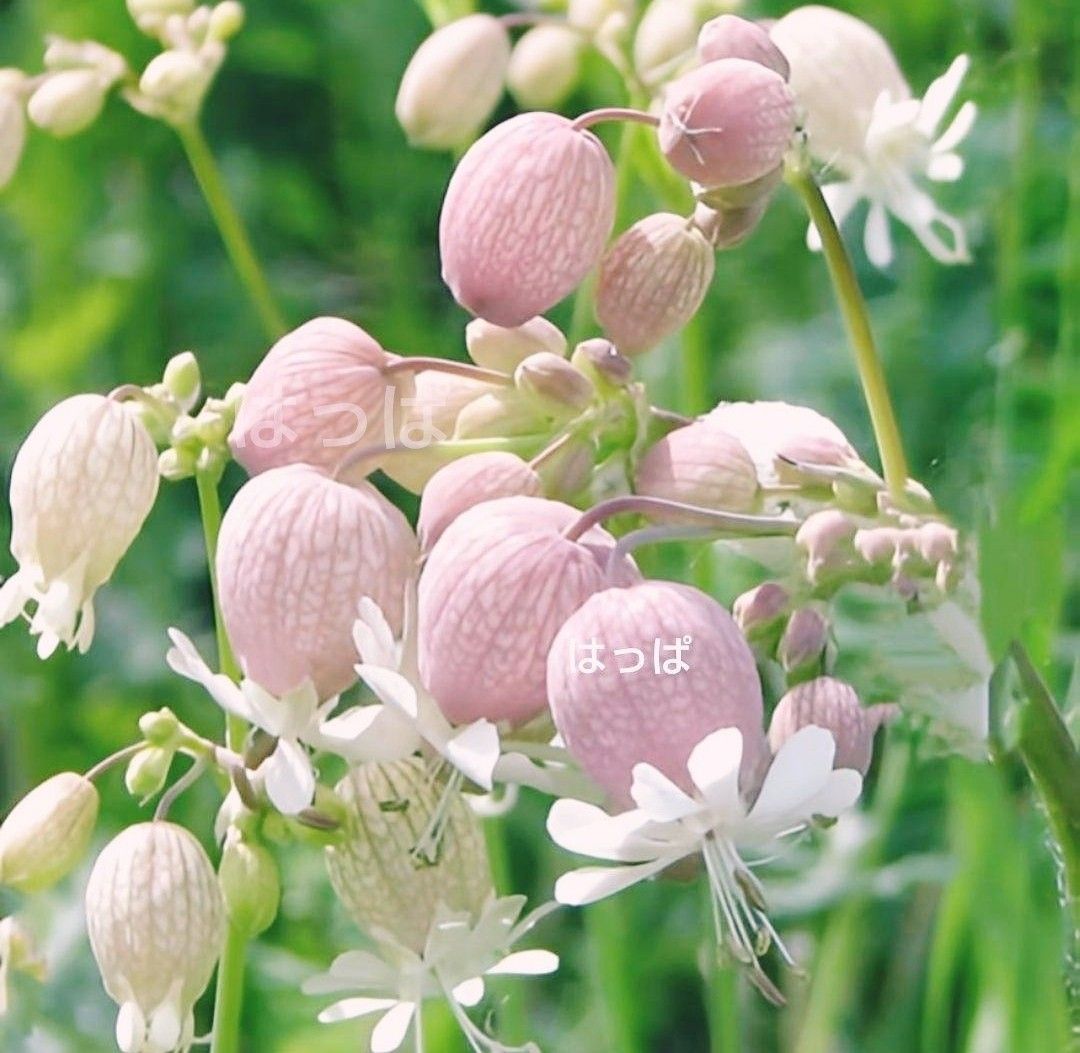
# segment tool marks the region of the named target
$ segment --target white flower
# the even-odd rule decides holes
[[[970,101],[961,106],[943,132],[938,132],[970,63],[966,55],[956,58],[945,74],[932,83],[921,100],[914,98],[887,43],[876,31],[851,15],[820,6],[798,8],[777,22],[770,34],[791,64],[791,87],[804,111],[811,156],[842,177],[823,189],[837,223],[842,223],[862,198],[870,203],[863,241],[869,258],[878,267],[886,267],[893,257],[888,212],[910,228],[931,255],[943,263],[961,263],[969,259],[964,229],[956,218],[941,210],[917,181],[951,182],[960,178],[964,163],[955,150],[972,128],[977,109]],[[808,239],[811,248],[821,248],[818,233],[812,227]]]
[[[371,1035],[370,1053],[391,1053],[403,1045],[411,1025],[421,1026],[420,1006],[425,999],[445,999],[475,1053],[511,1053],[537,1050],[533,1044],[511,1048],[490,1037],[471,1021],[464,1010],[479,1003],[485,994],[485,975],[545,975],[558,969],[558,956],[544,949],[509,952],[509,948],[557,905],[548,903],[518,922],[526,897],[490,897],[474,923],[469,913],[440,909],[434,918],[423,953],[418,955],[383,933],[374,933],[379,953],[351,951],[337,957],[326,974],[312,978],[303,985],[304,993],[316,995],[353,991],[360,993],[332,1004],[318,1015],[319,1022],[330,1023],[376,1014],[382,1014]]]
[[[109,577],[137,535],[154,502],[158,486],[157,452],[147,429],[120,402],[90,393],[62,400],[37,423],[18,452],[11,476],[12,537],[11,548],[20,568],[0,589],[0,626],[26,613],[27,604],[37,603],[30,624],[31,634],[39,636],[38,655],[46,659],[60,643],[85,653],[94,635],[93,594]]]
[[[26,80],[25,75],[19,70],[3,67],[0,71],[0,188],[4,187],[13,177],[24,149],[26,136],[26,120],[22,95]]]
[[[756,799],[749,805],[738,789],[743,746],[740,730],[726,727],[705,737],[690,754],[686,767],[697,792],[691,797],[650,764],[636,764],[631,794],[638,808],[613,816],[593,805],[570,799],[557,800],[548,815],[548,831],[555,842],[568,850],[619,864],[581,868],[563,875],[555,885],[556,900],[574,906],[593,903],[663,871],[683,857],[702,855],[711,885],[717,942],[728,947],[737,960],[750,967],[752,980],[775,1002],[783,999],[757,962],[773,940],[789,964],[791,960],[767,915],[761,887],[739,855],[740,848],[760,852],[781,837],[808,827],[816,817],[835,817],[856,802],[863,783],[858,771],[832,768],[836,745],[829,731],[811,724],[792,735],[775,754]]]

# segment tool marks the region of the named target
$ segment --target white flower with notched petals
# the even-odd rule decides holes
[[[861,199],[870,205],[863,239],[868,257],[878,268],[888,266],[893,256],[888,213],[909,227],[930,254],[943,263],[966,263],[969,258],[964,229],[956,218],[943,211],[918,181],[951,182],[960,178],[964,165],[956,150],[972,127],[977,112],[974,103],[964,102],[944,131],[939,131],[970,64],[966,55],[955,59],[945,74],[932,83],[921,100],[914,97],[886,41],[869,26],[853,16],[824,7],[810,6],[797,9],[775,23],[770,34],[791,65],[790,84],[803,110],[810,154],[840,179],[825,186],[823,191],[837,223],[842,223]],[[812,227],[808,239],[811,248],[820,249],[819,233]]]
[[[436,913],[422,954],[418,954],[393,940],[387,933],[374,932],[378,952],[350,951],[337,957],[326,974],[312,978],[302,986],[305,993],[312,995],[358,992],[329,1006],[318,1015],[319,1022],[330,1023],[381,1014],[369,1040],[371,1053],[392,1053],[402,1047],[411,1026],[421,1027],[420,1005],[427,999],[445,999],[474,1053],[527,1053],[538,1048],[533,1044],[510,1047],[491,1037],[473,1023],[464,1010],[478,1004],[485,995],[485,977],[500,975],[546,975],[558,969],[558,956],[546,950],[509,951],[511,946],[557,905],[548,903],[519,921],[526,897],[489,898],[475,922],[468,912],[456,912],[443,908]]]
[[[686,767],[697,792],[691,797],[650,764],[636,764],[631,794],[638,807],[614,816],[593,805],[570,799],[557,800],[548,815],[548,831],[555,842],[568,850],[618,864],[583,868],[563,875],[555,886],[555,899],[570,906],[593,903],[663,871],[681,859],[701,854],[711,884],[717,940],[750,969],[751,979],[775,1002],[783,998],[757,962],[773,940],[789,964],[790,958],[767,915],[761,887],[739,855],[741,848],[760,852],[782,836],[802,830],[819,817],[834,818],[855,803],[861,791],[862,777],[852,769],[832,769],[836,746],[831,732],[811,724],[792,735],[779,749],[752,804],[745,801],[738,785],[743,748],[742,735],[737,728],[724,728],[705,737],[691,753]]]

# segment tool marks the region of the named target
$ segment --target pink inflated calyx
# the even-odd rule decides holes
[[[345,485],[306,465],[273,469],[253,478],[239,492],[223,518],[216,559],[221,608],[229,638],[244,674],[274,695],[283,695],[310,679],[322,700],[336,695],[355,682],[356,654],[351,632],[360,599],[370,596],[383,610],[394,632],[401,631],[405,591],[417,558],[416,541],[405,517],[370,484]]]
[[[457,301],[474,314],[504,328],[518,326],[555,305],[574,289],[598,261],[614,221],[614,171],[611,161],[597,137],[560,115],[540,112],[519,115],[494,128],[469,149],[453,175],[444,201],[440,224],[440,243],[443,277]]]
[[[520,726],[547,708],[546,657],[551,641],[562,624],[590,595],[615,583],[628,583],[639,578],[633,562],[624,557],[610,565],[615,541],[605,530],[594,527],[572,542],[563,533],[581,517],[577,510],[560,502],[525,496],[488,501],[465,512],[450,524],[430,552],[420,580],[418,615],[419,669],[424,684],[451,723],[462,724],[482,718]]]
[[[552,643],[547,662],[547,686],[553,717],[566,745],[588,775],[608,793],[616,806],[631,807],[630,788],[635,764],[649,763],[689,792],[694,793],[685,765],[692,749],[709,734],[723,727],[737,727],[744,736],[742,782],[752,784],[767,753],[762,723],[762,692],[752,652],[728,612],[713,599],[694,587],[665,581],[649,581],[626,588],[610,588],[591,597],[566,621]],[[589,664],[593,653],[603,668]]]
[[[756,62],[774,71],[787,81],[790,75],[790,66],[787,59],[771,39],[766,29],[754,22],[731,14],[725,14],[709,21],[702,28],[698,38],[697,49],[700,59],[704,63],[730,58],[739,58]]]

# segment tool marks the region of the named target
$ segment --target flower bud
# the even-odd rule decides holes
[[[528,464],[516,455],[504,452],[487,452],[467,456],[442,468],[434,474],[422,493],[417,528],[421,551],[428,552],[452,521],[470,508],[487,501],[504,497],[519,496],[542,497],[541,479]]]
[[[833,768],[853,768],[865,775],[871,761],[873,738],[878,728],[896,714],[896,707],[892,705],[877,705],[866,708],[862,706],[856,693],[848,684],[830,677],[819,677],[795,687],[786,693],[775,708],[768,731],[769,746],[775,755],[783,743],[803,727],[814,724],[833,733],[836,744]]]
[[[185,413],[193,408],[201,391],[201,371],[195,355],[191,352],[184,352],[170,358],[165,368],[162,382],[164,387]]]
[[[0,827],[0,884],[28,893],[43,891],[60,881],[82,860],[92,836],[99,809],[99,795],[92,782],[77,773],[64,772],[50,778],[33,789],[18,801]]]
[[[699,309],[713,277],[715,262],[713,250],[705,236],[688,219],[669,213],[658,213],[641,219],[621,235],[604,257],[596,297],[596,315],[605,332],[623,354],[634,355],[651,349],[683,327]]]
[[[91,70],[99,74],[104,88],[109,88],[127,73],[127,63],[121,54],[97,42],[90,40],[72,40],[51,34],[48,38],[43,62],[47,70],[53,71],[74,70]]]
[[[273,469],[253,478],[241,489],[225,514],[218,543],[216,563],[222,616],[243,673],[273,695],[283,695],[310,677],[321,700],[337,695],[355,681],[356,656],[351,632],[360,598],[368,595],[382,609],[395,633],[401,630],[405,590],[417,557],[415,537],[402,513],[368,483],[347,486],[303,465]]]
[[[138,724],[140,731],[147,743],[160,747],[176,746],[180,727],[179,721],[173,712],[166,707],[159,710],[145,713],[140,718]]]
[[[743,780],[753,776],[767,753],[762,728],[762,694],[753,654],[730,615],[717,602],[693,587],[670,582],[650,581],[624,588],[611,588],[592,595],[565,621],[551,644],[547,660],[547,687],[554,720],[569,750],[588,775],[620,805],[633,806],[629,795],[634,765],[648,762],[692,794],[685,764],[693,748],[711,732],[735,725],[744,736]]]
[[[209,38],[223,42],[228,41],[239,33],[245,22],[245,12],[242,4],[234,0],[224,0],[212,8],[207,33]]]
[[[414,757],[388,764],[367,764],[352,770],[335,788],[349,808],[340,843],[325,849],[326,864],[335,893],[353,920],[368,934],[380,939],[385,933],[416,953],[422,952],[440,903],[455,911],[469,911],[475,918],[493,889],[481,823],[458,791],[444,801],[445,790],[421,758]],[[446,807],[445,826],[434,865],[416,856],[414,849],[440,807]]]
[[[811,583],[820,580],[822,570],[832,566],[838,566],[846,561],[857,528],[855,523],[844,513],[836,509],[826,509],[812,514],[803,522],[795,536],[796,543],[807,555],[807,573]]]
[[[643,495],[692,504],[712,509],[740,512],[750,510],[756,503],[758,487],[754,464],[739,441],[704,420],[699,420],[673,430],[649,448],[639,462],[635,476],[635,492]]]
[[[820,671],[829,636],[829,623],[819,611],[811,607],[804,607],[795,611],[790,618],[779,643],[777,656],[790,681],[796,679],[803,679]]]
[[[694,224],[702,233],[716,252],[734,248],[743,243],[756,229],[767,209],[770,199],[766,196],[745,207],[713,209],[704,203],[698,203],[694,213]]]
[[[443,277],[457,301],[471,312],[502,327],[518,326],[556,304],[575,288],[598,261],[614,221],[614,168],[600,141],[589,131],[576,129],[568,119],[551,113],[526,113],[513,118],[494,128],[470,148],[453,175],[444,202],[439,231]]]
[[[613,16],[629,18],[633,15],[634,0],[568,0],[566,16],[570,25],[589,33],[597,33]]]
[[[777,73],[785,80],[789,79],[790,69],[787,59],[770,38],[769,33],[755,22],[730,14],[725,14],[711,20],[703,26],[697,40],[698,55],[702,63],[731,58],[739,58],[759,63]]]
[[[632,379],[633,367],[629,359],[619,352],[611,341],[599,337],[580,342],[575,349],[571,358],[572,364],[599,386],[607,385],[616,388],[624,388]]]
[[[395,105],[395,113],[411,144],[434,149],[452,149],[468,142],[492,114],[502,92],[511,50],[510,40],[506,29],[498,19],[488,14],[474,14],[450,23],[436,30],[422,43],[408,64],[400,85]]]
[[[26,78],[20,71],[0,68],[0,189],[7,185],[13,177],[24,149],[26,136],[26,119],[21,90]]]
[[[560,418],[572,416],[584,410],[592,401],[595,396],[595,390],[590,380],[563,357],[544,351],[529,356],[514,371],[515,388],[540,412]]]
[[[120,1007],[116,1037],[121,1053],[157,1053],[188,1048],[193,1038],[193,1006],[209,982],[222,946],[225,926],[222,896],[214,870],[202,846],[187,830],[168,822],[156,821],[131,826],[114,838],[98,857],[86,888],[86,919],[91,946],[107,993]]]
[[[85,129],[99,116],[103,108],[108,84],[95,69],[68,69],[47,75],[28,101],[27,112],[32,122],[40,128],[58,137],[71,136]]]
[[[218,65],[212,55],[188,50],[170,49],[152,58],[140,77],[139,90],[151,110],[163,119],[175,125],[182,125],[197,117]]]
[[[635,70],[645,85],[652,86],[660,83],[680,65],[692,56],[701,23],[703,5],[696,0],[653,0],[646,8],[636,30],[633,46],[633,61]]]
[[[173,761],[174,752],[171,748],[148,747],[137,752],[128,764],[125,774],[125,784],[129,793],[138,800],[143,801],[155,795],[163,789]]]
[[[794,99],[781,75],[755,62],[736,58],[707,63],[674,81],[667,91],[658,134],[661,148],[671,165],[687,178],[708,188],[745,184],[761,179],[780,167],[794,135],[796,122]]]
[[[156,448],[144,426],[118,401],[86,393],[69,398],[52,408],[35,426],[18,452],[11,475],[12,551],[20,569],[0,587],[0,626],[22,615],[31,600],[38,605],[30,621],[30,633],[39,636],[38,655],[45,659],[61,644],[86,652],[94,632],[93,595],[109,578],[140,529],[155,500],[159,481]]]
[[[857,529],[851,541],[856,552],[868,563],[886,563],[894,565],[898,570],[911,546],[912,539],[907,531],[893,527],[876,527]]]
[[[399,358],[389,354],[364,330],[340,318],[321,317],[308,322],[278,340],[259,364],[247,385],[228,443],[235,457],[251,475],[297,461],[330,470],[357,447],[395,442],[401,398],[413,395],[413,382],[407,373],[395,374],[390,384],[381,369]]]
[[[278,868],[273,856],[265,846],[247,840],[234,825],[227,833],[219,866],[218,876],[222,891],[225,911],[233,927],[248,939],[255,939],[272,924],[277,915],[281,897],[281,889]]]
[[[516,327],[504,328],[478,318],[469,321],[465,331],[466,347],[473,362],[482,367],[509,374],[526,358],[538,352],[545,351],[566,358],[567,342],[561,330],[545,318],[537,316]]]
[[[574,88],[580,75],[585,42],[580,32],[566,26],[555,24],[541,24],[527,31],[517,42],[510,57],[507,79],[508,87],[521,108],[531,110],[553,110],[561,105]]]
[[[418,615],[419,669],[423,682],[451,723],[466,724],[480,718],[523,724],[546,708],[545,665],[548,646],[564,620],[592,593],[616,583],[637,580],[636,566],[626,557],[610,570],[607,566],[616,542],[605,530],[595,526],[574,542],[562,535],[581,515],[569,505],[533,497],[511,497],[487,502],[466,512],[449,525],[431,551],[420,579]]]
[[[786,616],[790,608],[791,596],[785,587],[776,582],[766,582],[742,594],[734,601],[732,613],[736,623],[750,641],[754,641],[768,637],[777,629],[782,618]]]
[[[195,0],[127,0],[127,10],[141,31],[152,34],[157,33],[167,18],[173,15],[186,16],[195,9]]]

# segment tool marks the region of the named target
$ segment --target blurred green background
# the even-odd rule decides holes
[[[665,882],[632,890],[606,919],[607,945],[589,939],[579,911],[546,922],[537,940],[564,955],[556,977],[522,985],[530,1035],[557,1053],[698,1053],[715,1051],[1044,1053],[1065,1048],[1066,1010],[1061,978],[1065,941],[1046,829],[1022,765],[1006,752],[994,766],[929,755],[906,777],[903,756],[922,747],[912,730],[898,730],[871,776],[868,815],[840,830],[806,874],[768,873],[782,928],[810,976],[789,986],[792,1006],[780,1013],[723,974],[702,985],[708,924],[698,890]],[[954,518],[981,538],[984,621],[995,659],[1014,636],[1026,642],[1060,698],[1080,694],[1072,672],[1080,655],[1077,526],[1080,198],[1080,100],[1073,4],[1040,0],[866,0],[846,6],[884,32],[918,93],[962,50],[974,59],[964,92],[981,106],[963,180],[942,194],[970,231],[974,264],[944,269],[898,230],[899,258],[886,275],[870,270],[849,227],[914,468]],[[291,323],[325,312],[352,318],[398,352],[461,357],[464,316],[439,282],[435,222],[452,159],[409,149],[392,115],[397,79],[428,25],[410,0],[254,0],[206,110],[206,132]],[[48,405],[73,392],[155,381],[170,354],[195,349],[212,394],[247,376],[268,345],[236,281],[174,133],[114,100],[91,130],[67,142],[32,133],[18,176],[0,196],[0,461],[6,477],[20,440]],[[165,627],[207,634],[209,597],[193,485],[166,485],[146,529],[99,600],[99,633],[87,658],[59,654],[43,665],[17,626],[0,634],[0,810],[32,784],[60,769],[81,769],[132,740],[139,713],[167,703],[199,731],[216,733],[220,714],[164,670]],[[707,391],[684,375],[677,341],[643,365],[656,403],[694,411],[723,398],[785,397],[830,413],[868,455],[871,435],[820,262],[805,251],[798,203],[783,192],[750,243],[718,260],[717,277],[692,338],[708,346]],[[316,1004],[297,988],[356,935],[332,900],[315,850],[281,850],[288,890],[279,920],[253,953],[244,1028],[251,1053],[316,1053],[359,1048],[356,1029],[315,1025]],[[4,1053],[110,1050],[114,1010],[94,973],[78,907],[79,878],[24,908],[49,953],[51,976],[44,987],[16,980],[18,1008],[0,1032]],[[102,40],[141,64],[154,53],[117,0],[0,0],[0,64],[38,71],[45,33]],[[542,801],[526,799],[507,829],[513,887],[543,898],[566,859],[545,844]],[[115,772],[106,778],[103,836],[140,815]],[[208,843],[215,797],[205,781],[174,810]],[[618,85],[597,60],[568,111],[611,102]],[[432,1053],[464,1048],[433,1018]],[[640,186],[630,202],[635,217],[656,207]],[[773,17],[792,5],[759,3],[747,11]],[[24,906],[0,891],[0,916]]]

